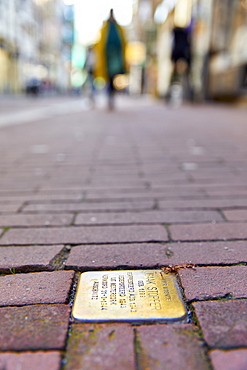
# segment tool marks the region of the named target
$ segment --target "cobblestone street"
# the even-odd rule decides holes
[[[246,108],[227,105],[186,105],[176,108],[145,98],[134,99],[119,97],[115,111],[109,112],[102,106],[92,110],[78,98],[25,99],[0,102],[0,288],[0,370],[6,370],[97,370],[205,370],[247,370],[247,362],[247,119]],[[70,316],[80,273],[87,271],[161,268],[169,266],[177,276],[189,315],[188,322],[167,324],[159,323],[78,323]]]

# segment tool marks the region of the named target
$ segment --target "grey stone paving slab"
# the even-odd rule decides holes
[[[5,246],[0,247],[0,269],[20,269],[18,268],[27,269],[34,269],[34,268],[39,270],[44,269],[51,269],[50,263],[62,250],[64,245],[49,246],[51,245],[45,245],[41,247],[37,246],[29,246],[3,247]]]
[[[23,274],[6,275],[0,277],[0,306],[5,306],[24,305],[46,303],[67,303],[74,273],[73,271],[56,271],[52,272],[42,272]]]
[[[202,300],[230,296],[237,298],[247,298],[247,266],[241,266],[221,267],[198,267],[194,270],[190,269],[184,269],[179,271],[179,275],[184,289],[184,294],[189,301],[194,300]]]
[[[149,226],[110,226],[106,227],[96,226],[95,227],[87,226],[83,227],[51,228],[13,229],[7,231],[0,240],[0,245],[26,245],[33,244],[31,245],[44,244],[62,244],[99,243],[143,242],[160,241],[167,241],[168,237],[165,228],[159,225],[153,225]]]

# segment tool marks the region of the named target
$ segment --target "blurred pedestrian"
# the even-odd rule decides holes
[[[114,17],[113,10],[111,8],[109,18],[104,24],[101,30],[101,34],[100,39],[95,48],[97,57],[96,60],[96,70],[95,72],[97,77],[102,77],[107,82],[108,88],[108,105],[109,109],[114,109],[114,93],[115,95],[114,79],[117,75],[126,73],[125,51],[126,43],[124,32],[121,26],[119,26]]]
[[[175,99],[176,103],[182,102],[183,98],[191,100],[192,96],[192,93],[190,81],[191,52],[190,27],[186,28],[175,27],[173,30],[173,38],[171,59],[173,63],[173,70],[171,78],[170,95],[171,102]]]
[[[95,89],[94,85],[95,65],[95,55],[94,46],[89,46],[87,50],[86,60],[85,64],[85,68],[87,72],[87,78],[86,85],[89,98],[90,99],[92,104],[94,104],[94,95]]]

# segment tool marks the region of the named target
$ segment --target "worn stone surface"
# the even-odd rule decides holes
[[[0,215],[0,226],[2,227],[25,226],[41,226],[39,227],[46,226],[63,226],[70,225],[72,221],[73,217],[73,215],[67,214],[50,214],[46,215],[40,214],[12,214],[10,215]]]
[[[232,199],[202,199],[204,198],[197,200],[193,199],[183,200],[161,200],[158,202],[160,210],[161,209],[210,209],[212,210],[228,208],[233,207],[247,207],[247,199],[244,197],[240,198]]]
[[[170,223],[180,223],[207,222],[218,221],[223,220],[222,216],[218,213],[213,211],[202,212],[202,211],[160,211],[156,210],[156,211],[131,212],[115,213],[81,213],[76,217],[75,224],[78,225],[96,225],[103,224],[107,225],[110,224],[116,225],[121,224],[147,224]]]
[[[230,241],[224,242],[221,241],[217,242],[196,242],[190,243],[186,242],[180,243],[173,242],[175,243],[164,244],[169,261],[169,264],[177,264],[190,263],[204,265],[225,264],[229,264],[247,262],[247,250],[245,241]]]
[[[65,368],[67,370],[71,369],[72,370],[76,369],[91,370],[97,369],[106,370],[112,369],[127,370],[125,369],[132,370],[136,369],[135,363],[134,346],[134,335],[133,330],[130,325],[126,324],[112,325],[114,324],[100,324],[96,325],[82,324],[74,324],[71,330],[68,343],[67,350]]]
[[[0,244],[10,245],[43,244],[58,244],[63,243],[67,244],[94,243],[110,243],[133,242],[162,241],[169,240],[165,228],[159,225],[152,225],[148,226],[114,226],[102,227],[104,226],[86,227],[51,228],[13,229],[6,232],[0,240]]]
[[[247,262],[247,252],[246,243],[242,241],[234,242],[216,242],[194,243],[169,243],[165,244],[153,243],[119,244],[109,245],[111,244],[97,245],[84,245],[73,247],[66,261],[66,267],[79,267],[87,269],[106,268],[112,268],[122,266],[137,267],[146,267],[165,266],[171,264],[180,264],[189,263],[206,265],[211,264],[234,263]]]
[[[22,203],[23,202],[18,202],[20,203],[12,204],[13,203],[7,204],[0,204],[0,214],[3,213],[8,213],[17,212],[20,207],[21,207]]]
[[[199,240],[224,240],[239,239],[243,239],[247,238],[247,223],[218,223],[220,224],[214,223],[216,224],[206,224],[184,225],[176,225],[170,227],[171,237],[174,240],[188,241]]]
[[[163,262],[167,261],[165,253],[165,249],[163,245],[150,243],[150,244],[142,243],[144,244],[131,244],[97,245],[84,245],[73,247],[66,262],[67,269],[68,268],[78,267],[84,269],[112,268],[121,266],[136,267],[134,266],[145,267],[152,267]]]
[[[184,290],[184,294],[189,301],[194,300],[205,300],[205,299],[222,297],[231,296],[235,298],[247,298],[247,266],[233,266],[229,267],[198,267],[194,270],[190,269],[180,269],[179,274]]]
[[[237,350],[224,351],[220,350],[214,350],[210,352],[210,356],[214,370],[246,370],[247,368],[247,349],[241,349]]]
[[[124,202],[90,202],[66,203],[56,204],[50,203],[36,204],[32,204],[25,206],[23,212],[61,212],[68,211],[66,212],[91,211],[112,211],[143,210],[152,209],[154,206],[154,201],[128,201]]]
[[[53,259],[62,251],[63,247],[62,245],[53,246],[45,245],[41,246],[15,247],[0,247],[0,269],[15,269],[19,268],[26,269],[33,269],[35,268],[39,270],[43,269],[47,269],[51,268],[50,264]]]
[[[74,273],[73,271],[56,271],[54,272],[43,272],[23,274],[8,275],[0,277],[0,306],[6,306],[23,305],[45,303],[66,303],[68,299]]]
[[[61,361],[61,353],[54,351],[49,352],[36,352],[14,353],[0,353],[0,368],[8,370],[25,370],[29,369],[36,370],[59,370]]]
[[[201,369],[209,369],[202,343],[199,338],[194,326],[190,324],[179,324],[174,325],[161,325],[136,327],[136,345],[138,368],[143,369],[161,370],[188,369],[194,370]]]
[[[246,319],[247,311],[247,300],[232,300],[228,301],[210,301],[193,303],[198,320],[203,332],[203,335],[208,345],[213,348],[228,349],[232,348],[245,347],[247,346],[247,323]]]
[[[247,210],[243,209],[244,210],[238,209],[236,210],[225,210],[223,213],[227,220],[232,221],[239,221],[246,222],[247,220]]]
[[[12,307],[8,307],[0,308],[0,351],[13,351],[59,349],[64,349],[69,320],[70,308],[68,305],[32,305],[34,306]]]

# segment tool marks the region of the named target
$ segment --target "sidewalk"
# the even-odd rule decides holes
[[[0,369],[15,370],[78,370],[149,370],[205,370],[247,370],[247,145],[247,120],[246,108],[219,106],[186,106],[176,109],[155,103],[125,100],[114,113],[103,109],[89,110],[64,110],[64,114],[38,115],[21,124],[0,127]],[[74,322],[71,313],[80,272],[121,269],[153,269],[169,266],[176,272],[189,313],[189,322],[170,324],[93,323],[89,324]],[[16,115],[21,106],[12,104]],[[58,99],[58,107],[67,101]],[[12,112],[6,108],[4,118]],[[193,264],[196,269],[186,268]]]

